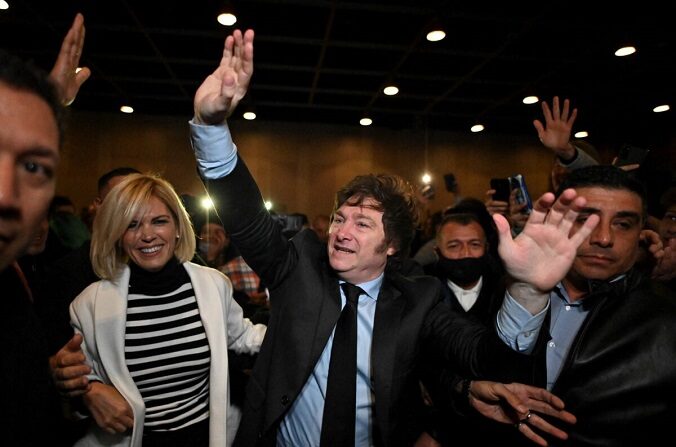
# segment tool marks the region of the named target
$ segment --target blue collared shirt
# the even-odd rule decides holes
[[[567,356],[574,339],[588,314],[588,310],[582,305],[583,300],[578,300],[571,303],[568,293],[560,282],[550,294],[551,309],[550,324],[550,333],[551,339],[547,342],[546,354],[547,376],[547,389],[551,390],[559,375],[564,362]]]
[[[528,310],[523,307],[506,291],[501,308],[498,312],[496,325],[499,337],[509,346],[516,351],[524,353],[530,353],[533,349],[550,304],[549,302],[542,311],[533,316]]]
[[[312,373],[281,424],[278,433],[277,446],[319,446],[322,420],[332,346],[334,337],[332,333]],[[371,346],[377,297],[383,282],[384,273],[374,280],[357,285],[367,293],[360,296],[357,313],[357,372],[355,446],[371,446],[372,410],[375,400],[371,383]],[[341,287],[341,309],[347,301]]]

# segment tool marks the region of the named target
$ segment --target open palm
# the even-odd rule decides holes
[[[244,34],[239,30],[235,30],[232,35],[226,38],[222,57],[218,68],[206,78],[198,89],[194,98],[195,119],[197,123],[212,125],[224,122],[233,112],[246,93],[253,73],[253,46],[254,34],[253,30],[247,30]]]
[[[508,272],[514,280],[529,284],[538,291],[545,292],[552,289],[566,274],[572,265],[578,247],[589,235],[598,222],[598,216],[590,216],[584,224],[571,235],[571,230],[579,214],[579,210],[585,203],[585,199],[578,196],[573,189],[566,190],[555,202],[553,194],[547,193],[538,199],[524,229],[516,238],[512,239],[507,221],[503,216],[493,215],[498,228],[500,240],[498,250]]]

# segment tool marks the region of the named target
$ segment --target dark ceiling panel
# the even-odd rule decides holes
[[[593,12],[578,7],[520,2],[487,5],[483,2],[455,2],[440,0],[233,0],[229,2],[239,16],[239,27],[256,29],[256,68],[251,89],[242,106],[254,106],[262,120],[356,124],[365,113],[374,117],[374,126],[393,128],[418,128],[423,125],[446,130],[465,132],[472,123],[483,121],[489,132],[533,135],[532,120],[541,116],[540,104],[525,106],[520,100],[528,93],[550,101],[553,95],[569,96],[580,111],[576,129],[586,128],[594,138],[608,138],[610,142],[629,140],[664,142],[674,137],[673,111],[658,115],[651,112],[653,107],[664,102],[676,106],[675,39],[671,15],[653,2],[642,2],[624,13],[615,8]],[[122,0],[97,1],[85,0],[9,0],[11,8],[0,12],[0,46],[50,68],[64,34],[78,10],[85,14],[87,33],[83,62],[94,72],[72,107],[83,110],[115,112],[122,103],[131,103],[141,113],[189,116],[192,112],[192,96],[202,79],[217,67],[226,35],[232,30],[217,24],[216,15],[228,1],[210,0],[188,3],[176,0],[157,2]],[[424,35],[435,23],[444,26],[448,36],[439,43],[426,42]],[[628,41],[637,44],[639,53],[623,59],[612,55],[617,46]],[[392,81],[402,90],[397,97],[385,97],[381,88]]]

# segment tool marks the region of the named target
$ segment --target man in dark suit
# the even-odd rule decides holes
[[[241,445],[320,445],[369,445],[410,445],[420,433],[411,404],[420,396],[416,372],[422,346],[434,346],[439,356],[458,365],[459,371],[473,377],[501,378],[499,365],[531,367],[527,357],[516,356],[491,330],[453,313],[440,299],[440,281],[431,277],[405,277],[398,270],[397,256],[406,252],[413,235],[415,209],[414,190],[399,177],[388,175],[357,176],[337,193],[328,245],[319,242],[310,230],[302,231],[289,242],[264,207],[260,191],[233,144],[225,121],[245,94],[253,71],[253,30],[228,36],[219,68],[205,80],[195,95],[195,116],[191,122],[192,141],[201,175],[210,194],[216,198],[223,223],[248,264],[270,285],[272,309],[267,334],[248,385],[244,413],[236,441]],[[507,264],[517,286],[509,291],[518,303],[521,289],[544,291],[557,276],[544,275],[530,263],[542,263],[542,258],[561,251],[561,266],[547,266],[553,275],[566,271],[577,246],[594,225],[594,219],[585,225],[584,233],[569,240],[568,233],[580,204],[572,191],[555,204],[551,195],[540,199],[523,238],[512,241],[506,221],[498,222]],[[324,438],[322,431],[336,422],[324,418],[328,404],[324,406],[335,330],[346,297],[340,286],[346,282],[362,288],[357,307],[357,369],[354,437],[345,443]],[[514,421],[499,404],[504,398],[522,418],[534,406],[568,420],[572,417],[561,410],[561,402],[537,389],[475,381],[463,387],[472,405],[507,421]],[[542,418],[534,414],[517,428],[530,439],[537,439],[533,427],[551,431]],[[549,298],[538,296],[527,302],[519,302],[532,314],[543,313]]]
[[[497,250],[489,250],[490,244],[486,235],[495,229],[485,227],[478,215],[482,210],[487,215],[483,203],[479,202],[480,208],[476,211],[468,209],[449,210],[443,219],[437,231],[435,248],[438,258],[436,262],[425,267],[425,273],[439,278],[442,284],[442,298],[455,311],[467,314],[488,326],[492,326],[502,301],[502,296],[498,291],[503,273],[499,259],[493,258],[493,252],[497,254]],[[422,381],[430,397],[426,400],[426,432],[419,442],[426,441],[428,445],[472,445],[479,441],[483,444],[491,445],[493,434],[497,429],[499,436],[504,436],[502,424],[490,425],[488,420],[477,415],[458,416],[452,401],[439,391],[460,378],[443,363],[436,362],[433,356],[422,367]],[[486,225],[490,225],[492,221],[489,216]]]

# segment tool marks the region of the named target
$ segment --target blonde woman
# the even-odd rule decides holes
[[[153,175],[133,174],[128,176],[109,193],[98,212],[94,224],[91,251],[92,265],[101,280],[89,286],[70,304],[71,324],[84,338],[82,348],[92,369],[90,389],[82,398],[94,420],[90,429],[77,445],[134,446],[226,446],[235,434],[228,432],[229,385],[227,349],[242,353],[258,353],[266,327],[253,324],[242,316],[242,308],[233,300],[231,282],[219,271],[189,262],[195,252],[195,237],[188,215],[174,189],[167,181]]]

